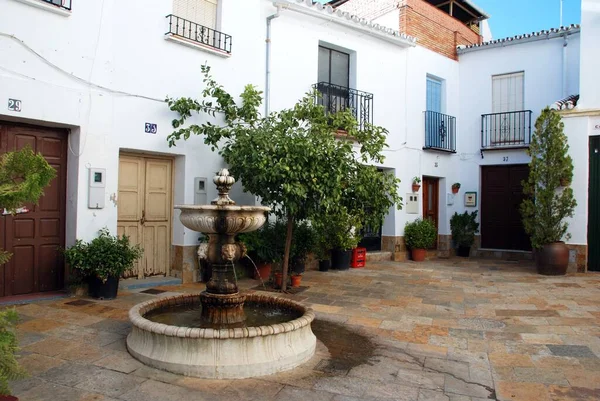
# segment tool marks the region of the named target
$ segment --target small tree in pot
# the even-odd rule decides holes
[[[466,210],[462,215],[455,212],[450,221],[450,225],[452,234],[452,238],[457,248],[457,255],[463,257],[469,257],[471,248],[474,242],[476,233],[479,232],[479,223],[476,221],[478,212],[477,210],[469,214]]]
[[[112,236],[107,228],[99,230],[99,236],[88,243],[79,240],[71,247],[64,251],[66,261],[72,269],[77,270],[88,282],[90,296],[101,299],[112,299],[117,296],[119,280],[122,274],[133,267],[135,261],[141,258],[143,251],[139,245],[131,246],[127,236],[123,235],[122,237]]]
[[[256,265],[256,273],[254,278],[265,280],[271,276],[272,266],[273,263],[280,262],[283,254],[284,238],[281,232],[281,223],[268,222],[258,230],[241,234],[237,238],[246,245],[249,256]]]
[[[433,221],[426,219],[424,220],[420,218],[412,222],[406,223],[404,231],[404,237],[406,245],[411,251],[412,260],[419,262],[425,260],[426,250],[434,245],[437,239],[437,230]]]
[[[536,253],[536,264],[539,273],[547,275],[565,275],[568,267],[569,252],[568,248],[562,240],[571,238],[568,232],[568,223],[563,219],[573,216],[574,210],[577,204],[571,188],[561,188],[561,179],[571,181],[573,174],[573,165],[572,160],[568,153],[567,139],[563,131],[564,126],[558,113],[547,108],[542,111],[535,125],[535,132],[532,138],[528,153],[532,157],[529,167],[529,177],[523,184],[524,193],[528,197],[521,203],[521,211],[526,232],[530,235],[532,245]]]

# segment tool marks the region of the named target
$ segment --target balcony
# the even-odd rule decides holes
[[[312,86],[320,92],[321,96],[317,97],[316,102],[324,107],[327,113],[333,113],[345,110],[350,110],[357,121],[359,130],[364,130],[367,126],[373,124],[373,94],[342,86],[332,84],[324,82],[320,82]]]
[[[456,152],[456,118],[452,116],[432,111],[424,111],[425,123],[425,145],[422,149],[454,153]]]
[[[66,10],[71,10],[72,0],[40,0],[46,3],[47,3]]]
[[[229,54],[231,53],[232,41],[232,37],[226,34],[171,14],[166,17],[169,22],[169,30],[165,35],[173,35],[195,43],[201,45]]]
[[[531,126],[532,110],[518,111],[499,113],[486,114],[482,115],[481,130],[481,146],[482,150],[502,149],[513,148],[525,148],[529,146],[531,138]]]

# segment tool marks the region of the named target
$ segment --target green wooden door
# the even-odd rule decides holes
[[[600,136],[590,137],[589,148],[589,182],[588,189],[589,193],[588,206],[588,270],[593,271],[600,271]]]

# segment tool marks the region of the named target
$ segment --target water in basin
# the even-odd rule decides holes
[[[148,312],[144,317],[151,321],[168,325],[193,328],[202,328],[225,329],[263,326],[277,324],[291,321],[302,316],[301,312],[280,307],[269,304],[262,304],[254,302],[246,302],[244,305],[244,310],[246,317],[246,321],[237,323],[216,325],[204,320],[201,315],[201,306],[199,303],[189,304],[183,304],[159,308]]]

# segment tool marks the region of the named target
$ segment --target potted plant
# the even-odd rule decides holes
[[[291,287],[301,287],[302,273],[293,272],[291,276]]]
[[[107,228],[99,230],[99,236],[88,243],[79,240],[71,247],[64,251],[65,258],[71,269],[77,270],[88,281],[89,295],[95,298],[104,299],[112,299],[117,296],[119,280],[121,275],[126,271],[132,268],[135,261],[141,258],[143,251],[139,245],[132,246],[127,236],[123,235],[122,237],[112,236]]]
[[[352,256],[352,249],[356,247],[361,239],[359,235],[361,226],[360,217],[350,214],[346,208],[341,207],[336,210],[321,214],[312,219],[315,229],[324,240],[327,245],[331,247],[331,268],[339,270],[349,270]]]
[[[292,236],[291,259],[292,273],[303,273],[305,269],[306,260],[310,252],[314,252],[317,242],[315,231],[312,226],[308,224],[309,223],[305,221],[296,225]]]
[[[417,192],[420,190],[421,186],[421,180],[420,178],[415,176],[413,179],[412,184],[412,192]]]
[[[476,211],[469,213],[465,211],[462,215],[455,212],[450,221],[450,225],[452,234],[452,238],[457,248],[457,256],[464,257],[469,257],[471,248],[474,242],[476,233],[479,232],[479,223],[476,221],[478,212]]]
[[[452,184],[452,192],[453,194],[457,194],[459,192],[461,185],[461,184],[457,182],[457,183]]]
[[[534,249],[537,269],[540,274],[549,275],[565,275],[567,270],[569,259],[569,249],[563,241],[571,238],[568,232],[568,223],[563,220],[568,217],[572,217],[577,203],[574,198],[572,189],[568,187],[561,188],[561,178],[571,182],[573,174],[573,165],[572,160],[568,153],[569,148],[560,115],[546,107],[542,112],[535,124],[535,130],[527,153],[531,156],[528,179],[523,182],[523,189],[526,196],[521,205],[521,211],[526,232],[530,235],[531,242]]]
[[[237,238],[246,245],[248,256],[253,263],[256,270],[254,276],[255,279],[267,280],[271,275],[273,263],[280,261],[283,253],[283,239],[280,232],[285,229],[281,223],[268,222],[258,230],[251,232],[240,234]]]
[[[430,248],[435,244],[437,237],[437,230],[432,220],[419,218],[414,221],[407,223],[404,230],[404,237],[406,245],[411,251],[412,259],[418,262],[425,260],[426,250]]]
[[[18,399],[10,395],[9,381],[15,380],[26,376],[25,371],[19,366],[15,356],[19,349],[16,331],[16,325],[19,319],[15,309],[7,309],[0,312],[0,401],[17,401]]]

